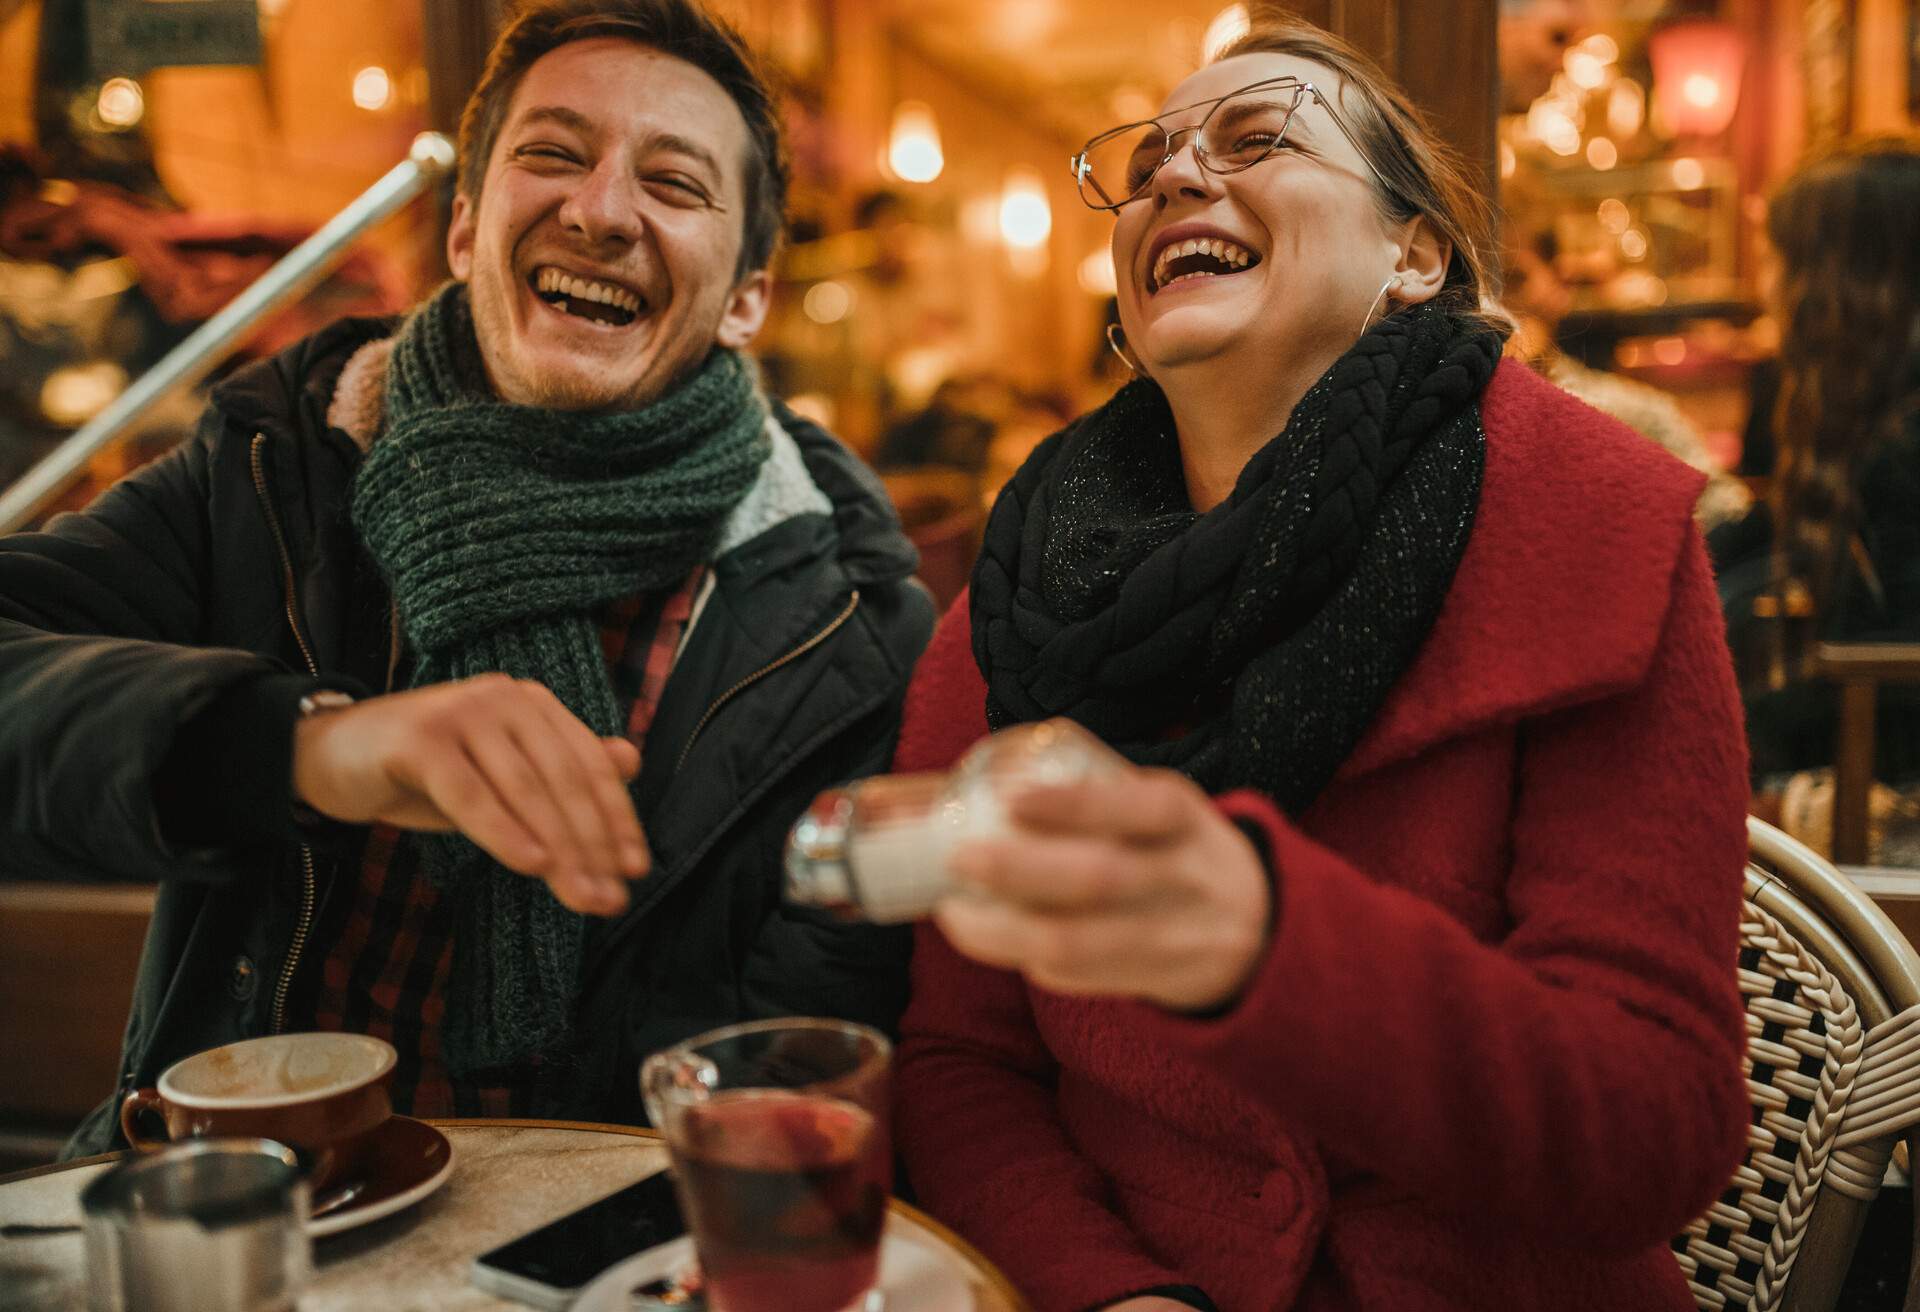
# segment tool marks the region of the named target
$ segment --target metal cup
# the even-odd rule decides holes
[[[268,1139],[196,1139],[126,1159],[91,1182],[81,1194],[88,1267],[89,1305],[93,1312],[290,1312],[311,1270],[311,1242],[306,1231],[310,1193],[293,1150]]]

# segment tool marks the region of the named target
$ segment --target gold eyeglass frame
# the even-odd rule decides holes
[[[1181,138],[1191,135],[1196,159],[1204,169],[1219,176],[1242,172],[1266,160],[1287,141],[1286,134],[1304,99],[1309,97],[1324,110],[1389,196],[1399,194],[1383,177],[1342,117],[1314,83],[1288,76],[1260,80],[1209,101],[1200,101],[1152,118],[1127,123],[1102,132],[1089,139],[1069,161],[1080,198],[1090,208],[1114,213],[1146,194],[1159,171],[1179,153]],[[1223,103],[1253,91],[1291,86],[1295,98],[1274,141],[1255,159],[1234,167],[1218,167],[1210,160],[1201,142],[1201,134]],[[1135,190],[1117,202],[1092,177],[1088,154],[1101,143],[1150,125],[1159,129],[1167,139],[1164,154]],[[1165,128],[1162,119],[1204,105],[1209,107],[1199,124],[1174,130]],[[1102,199],[1096,200],[1088,194],[1090,186]]]

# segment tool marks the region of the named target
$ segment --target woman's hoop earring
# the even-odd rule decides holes
[[[1373,315],[1390,288],[1398,289],[1401,283],[1401,278],[1397,274],[1390,277],[1384,282],[1369,307],[1364,318],[1360,335],[1364,336],[1374,323]]]
[[[1106,328],[1106,338],[1110,348],[1135,377],[1145,376],[1145,370],[1128,354],[1124,342],[1124,335],[1119,323],[1109,323]]]

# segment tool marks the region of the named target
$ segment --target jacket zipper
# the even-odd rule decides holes
[[[740,680],[722,693],[709,705],[686,742],[675,764],[675,774],[683,767],[694,744],[712,719],[723,706],[748,687],[817,647],[846,623],[853,616],[860,602],[860,592],[855,588],[844,608],[825,627],[785,654]]]
[[[255,433],[250,449],[250,462],[256,492],[275,541],[283,573],[286,618],[311,675],[317,679],[320,674],[313,652],[301,625],[297,600],[297,578],[279,518],[269,495],[263,461],[265,433]],[[300,847],[302,866],[302,893],[301,908],[292,940],[275,989],[272,1006],[271,1032],[276,1034],[284,1031],[286,1005],[293,977],[310,932],[317,900],[317,877],[311,848],[303,843]]]
[[[858,607],[861,595],[855,590],[842,610],[824,628],[775,661],[754,672],[721,694],[706,710],[675,765],[676,774],[684,763],[695,739],[724,704],[752,684],[817,647],[850,620]],[[590,971],[609,958],[649,909],[658,904],[678,881],[675,872],[657,872],[643,881],[643,889],[627,912],[600,943],[591,950],[585,969]],[[859,705],[831,731],[835,733],[881,704],[885,697],[876,694]],[[718,841],[718,834],[709,834],[694,852],[684,857],[678,871],[689,869]],[[764,778],[753,791],[756,796],[772,785]],[[803,756],[824,739],[817,739],[796,757]]]

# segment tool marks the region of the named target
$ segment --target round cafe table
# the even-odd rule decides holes
[[[481,1291],[468,1282],[473,1257],[665,1166],[668,1152],[654,1130],[614,1125],[532,1120],[431,1120],[454,1146],[453,1172],[443,1187],[405,1211],[314,1242],[314,1276],[298,1301],[301,1312],[350,1312],[373,1307],[432,1312],[525,1308]],[[12,1312],[86,1312],[83,1236],[76,1234],[0,1238],[0,1306]],[[78,1223],[80,1189],[124,1153],[113,1153],[0,1177],[0,1223]],[[966,1243],[916,1209],[897,1201],[890,1202],[889,1233],[906,1228],[918,1242],[942,1249],[967,1271],[974,1312],[1026,1312],[1027,1305],[1007,1281]]]

